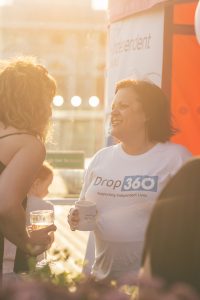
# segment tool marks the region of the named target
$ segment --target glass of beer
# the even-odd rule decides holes
[[[34,230],[38,230],[49,226],[53,224],[54,222],[54,211],[52,210],[38,210],[34,211],[31,211],[30,214],[30,219],[31,229]],[[47,259],[47,253],[45,250],[44,255],[44,259],[43,259],[37,263],[37,267],[41,267],[47,264],[48,260]]]

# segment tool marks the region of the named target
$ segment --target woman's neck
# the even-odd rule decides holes
[[[143,154],[150,150],[152,148],[157,144],[157,142],[149,141],[145,140],[147,141],[134,141],[126,143],[122,142],[121,143],[123,149],[127,154],[132,155],[138,155]]]

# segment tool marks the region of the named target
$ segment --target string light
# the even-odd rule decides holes
[[[61,95],[57,95],[53,98],[53,102],[54,106],[59,107],[61,107],[64,103],[64,99]]]
[[[92,107],[97,107],[99,105],[100,101],[98,97],[96,96],[91,96],[89,99],[89,105]]]

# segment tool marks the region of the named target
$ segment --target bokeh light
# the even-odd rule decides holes
[[[89,105],[92,107],[97,107],[99,105],[100,101],[98,97],[96,96],[91,96],[89,99]]]
[[[61,95],[57,95],[53,98],[53,102],[54,106],[59,107],[61,107],[64,103],[64,99]]]
[[[71,99],[71,102],[72,106],[77,107],[79,107],[81,105],[82,101],[81,97],[77,96],[73,96]]]

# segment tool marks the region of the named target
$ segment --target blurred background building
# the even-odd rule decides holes
[[[56,78],[58,86],[57,96],[54,100],[53,124],[52,141],[47,144],[48,150],[80,150],[84,151],[86,157],[90,157],[99,149],[104,145],[104,84],[106,48],[107,39],[106,34],[107,27],[106,14],[105,10],[97,10],[95,6],[95,1],[87,0],[0,0],[0,57],[4,59],[19,55],[32,55],[38,57],[39,61],[45,65],[53,76]]]

